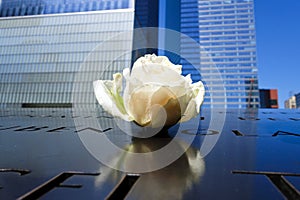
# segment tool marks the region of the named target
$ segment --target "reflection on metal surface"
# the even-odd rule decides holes
[[[284,176],[295,176],[300,177],[300,174],[293,173],[275,172],[269,172],[251,171],[247,171],[233,170],[232,173],[235,174],[241,174],[264,175],[268,177],[269,179],[279,190],[287,199],[299,200],[300,198],[300,193],[289,181],[284,178]]]
[[[61,183],[67,179],[75,175],[92,176],[97,176],[101,174],[99,173],[93,173],[77,172],[73,172],[69,171],[71,172],[64,172],[54,177],[48,181],[39,186],[22,196],[17,199],[20,200],[26,200],[37,199],[44,195],[56,187],[78,188],[82,187],[80,186],[82,185],[62,185]]]
[[[203,174],[205,170],[205,165],[204,161],[201,156],[199,150],[192,147],[190,147],[180,158],[168,166],[162,169],[149,173],[145,173],[139,178],[126,197],[126,199],[182,199],[184,195],[195,183],[199,183]],[[138,139],[133,141],[130,151],[137,152],[146,152],[156,150],[159,146],[163,146],[170,141],[166,140],[168,139],[160,140],[151,138],[147,139]]]
[[[181,131],[182,134],[195,135],[200,135],[204,136],[209,135],[214,135],[219,134],[219,131],[212,130],[208,129],[210,130],[205,129],[197,130],[190,129],[186,129]]]
[[[299,159],[300,149],[300,122],[289,118],[300,119],[300,113],[293,110],[271,110],[258,110],[257,113],[244,110],[228,110],[224,129],[217,134],[208,127],[211,118],[210,111],[204,109],[200,112],[203,118],[198,129],[188,125],[179,132],[180,140],[184,141],[188,134],[197,134],[191,148],[173,163],[159,170],[147,173],[143,173],[127,191],[126,199],[145,199],[146,197],[156,199],[281,199],[285,198],[297,199],[300,189]],[[121,183],[126,173],[112,169],[99,162],[86,151],[79,138],[76,131],[72,116],[82,119],[91,120],[92,113],[88,112],[82,112],[75,115],[71,109],[40,109],[18,109],[0,110],[0,199],[11,200],[22,196],[63,171],[102,172],[100,176],[74,176],[61,182],[43,196],[42,199],[105,199],[115,190],[117,185]],[[111,141],[120,147],[132,152],[151,152],[160,149],[173,138],[159,137],[144,139],[133,139],[112,126],[112,120],[105,117],[104,113],[98,111],[94,118],[103,124],[102,128],[94,127],[87,123],[82,125],[78,130],[87,129],[92,126],[96,131],[89,130],[94,135],[107,135]],[[201,145],[205,137],[209,139],[220,135],[220,138],[211,153],[205,157],[205,166],[200,154]],[[127,154],[123,154],[123,157],[114,157],[119,165],[141,165],[147,167],[149,162],[154,162],[151,158],[136,162],[131,162]],[[257,169],[264,169],[270,172],[256,172]],[[250,171],[238,171],[233,169],[246,169]],[[247,120],[251,118],[258,118],[261,120]],[[100,145],[97,139],[94,146]],[[207,132],[212,135],[203,137]],[[110,128],[105,133],[100,132]],[[242,135],[236,137],[236,133]],[[245,118],[241,120],[237,117]]]
[[[187,152],[174,162],[165,168],[152,172],[140,174],[127,174],[120,179],[117,184],[106,198],[109,199],[183,199],[184,194],[190,190],[195,184],[200,182],[202,176],[205,170],[205,165],[199,150],[191,147],[187,151]],[[151,152],[161,148],[170,142],[171,138],[149,138],[145,139],[137,138],[133,138],[131,144],[125,147],[128,152],[135,153],[140,153]],[[108,181],[112,177],[118,178],[117,171],[112,169],[108,171],[104,170],[102,174],[98,178],[104,183]],[[123,157],[118,159],[119,164],[134,165],[140,165],[147,166],[147,162],[152,162],[146,160],[142,163],[132,163],[127,159],[127,155],[123,155]],[[102,188],[102,184],[98,184],[100,180],[96,180],[95,185]],[[103,180],[106,176],[107,181]]]

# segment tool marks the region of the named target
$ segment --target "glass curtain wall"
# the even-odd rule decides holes
[[[133,6],[132,3],[134,1],[124,0],[66,0],[2,0],[2,5],[0,15],[1,17],[16,16],[36,15],[45,14],[67,13],[76,12],[83,12],[103,10],[120,9],[128,8]]]
[[[257,74],[256,49],[256,41],[254,15],[253,0],[199,0],[199,30],[201,50],[201,73],[207,84],[211,86],[212,90],[208,94],[206,101],[212,106],[219,104],[218,97],[220,92],[217,85],[212,84],[217,75],[215,70],[212,70],[212,65],[216,66],[221,74],[223,79],[226,91],[226,106],[229,108],[234,108],[259,107],[259,98]],[[209,98],[213,96],[215,98]]]
[[[0,20],[0,105],[6,107],[16,107],[32,105],[55,106],[70,106],[74,84],[76,88],[83,87],[91,83],[91,80],[104,79],[112,79],[112,73],[119,72],[125,67],[130,66],[131,62],[132,35],[122,39],[118,38],[114,40],[114,36],[120,33],[133,30],[134,12],[132,8],[112,10],[102,10],[108,7],[101,7],[100,11],[72,13],[50,14],[46,15],[16,16],[2,17]],[[15,8],[7,4],[16,5],[21,2],[24,7],[31,5],[32,1],[23,1],[3,0],[2,11],[8,8]],[[43,3],[47,6],[62,2],[66,4],[80,2],[78,1],[52,1],[33,1]],[[82,100],[78,99],[79,103],[87,102],[84,98],[94,98],[93,95],[82,94]],[[81,80],[75,79],[77,71],[83,74]],[[97,48],[98,46],[110,42],[111,45],[106,45],[106,49]],[[117,5],[112,2],[122,2],[121,7],[125,1],[111,1],[110,5]],[[113,62],[111,61],[115,58],[120,57],[121,53],[123,57]],[[92,52],[98,56],[89,57]],[[88,68],[82,70],[82,63]],[[91,1],[79,1],[84,2],[88,5]],[[83,91],[89,93],[93,93],[92,89],[91,91]],[[90,99],[88,102],[94,102]],[[124,52],[129,54],[123,55]]]
[[[185,74],[192,74],[193,81],[197,81],[201,79],[206,85],[207,91],[204,106],[213,107],[224,106],[228,108],[236,108],[259,107],[259,97],[257,75],[256,50],[256,43],[254,13],[253,0],[181,0],[181,32],[187,35],[200,44],[200,49],[183,40],[181,42],[181,54],[192,59],[194,63],[188,63],[184,60],[182,60],[183,69]],[[226,92],[224,101],[224,88]],[[223,83],[221,84],[220,77]]]

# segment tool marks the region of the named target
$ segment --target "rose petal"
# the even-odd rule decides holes
[[[120,95],[121,88],[122,84],[122,75],[119,73],[115,74],[114,75],[114,79],[113,81],[109,80],[98,80],[93,82],[94,91],[96,98],[98,102],[103,108],[106,111],[114,116],[115,116],[127,121],[131,121],[134,119],[128,115],[124,106],[123,98]]]
[[[182,72],[182,66],[180,65],[175,65],[172,63],[170,61],[166,56],[157,56],[154,54],[146,54],[145,56],[141,57],[140,58],[136,60],[133,67],[141,65],[158,64],[162,65],[171,69],[175,71],[179,74],[183,73]]]
[[[151,121],[150,110],[149,112],[151,105],[151,97],[153,94],[158,88],[151,85],[147,86],[142,86],[135,89],[128,97],[128,112],[134,119],[139,125],[144,126],[149,125]]]
[[[180,105],[178,101],[176,96],[170,89],[166,87],[162,87],[158,85],[145,85],[140,87],[133,91],[129,99],[129,108],[128,112],[132,115],[137,123],[142,126],[149,126],[157,128],[157,127],[168,126],[173,125],[177,123],[181,117],[181,112]]]
[[[181,77],[181,66],[172,64],[165,56],[145,55],[147,56],[139,58],[136,62],[135,62],[131,71],[130,78],[133,78],[137,80],[143,84],[153,84],[151,83],[159,84],[163,86],[180,86],[184,87],[186,81],[182,75]]]
[[[198,115],[200,111],[200,107],[203,102],[204,98],[205,91],[203,83],[200,81],[191,85],[193,93],[192,94],[192,98],[189,102],[183,116],[182,117],[180,121],[180,122],[184,122],[189,120],[194,117]]]
[[[148,66],[146,67],[138,66],[137,69],[133,69],[130,75],[128,77],[128,70],[124,70],[123,74],[126,79],[126,85],[123,96],[124,100],[124,105],[127,111],[129,109],[128,105],[130,97],[134,89],[138,88],[144,85],[156,85],[162,87],[168,87],[174,94],[178,98],[184,96],[188,93],[191,93],[190,84],[189,79],[179,74],[175,71],[163,66]],[[184,112],[187,104],[185,100],[184,104],[180,103],[181,107]]]
[[[199,114],[201,105],[204,97],[204,87],[201,81],[193,84],[190,75],[184,76],[181,75],[181,66],[172,64],[166,56],[145,55],[136,61],[131,71],[127,68],[123,70],[123,75],[126,80],[126,86],[123,95],[123,99],[120,95],[122,88],[122,76],[120,73],[114,74],[114,81],[94,81],[94,88],[97,100],[102,105],[105,110],[113,115],[121,118],[127,121],[135,121],[142,126],[168,126],[176,124],[178,121],[182,122],[187,121]]]

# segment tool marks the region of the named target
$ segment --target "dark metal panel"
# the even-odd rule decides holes
[[[96,112],[96,118],[101,124],[102,129],[96,129],[85,124],[75,130],[74,118],[90,119],[95,117],[95,113],[81,112],[81,115],[74,116],[71,109],[12,109],[10,110],[0,110],[0,199],[16,199],[36,190],[44,184],[69,171],[76,171],[82,173],[99,173],[92,176],[81,176],[73,175],[61,181],[53,188],[42,195],[42,199],[103,199],[111,196],[124,194],[127,199],[151,199],[161,197],[165,199],[218,199],[222,198],[231,199],[267,199],[298,198],[299,193],[300,153],[300,112],[296,110],[227,110],[225,122],[222,132],[212,129],[209,125],[211,121],[212,114],[211,110],[202,110],[199,129],[191,127],[180,132],[183,139],[188,136],[195,135],[194,141],[189,149],[177,160],[170,165],[154,172],[139,174],[137,179],[124,181],[128,174],[108,168],[93,157],[85,148],[77,135],[87,129],[98,134],[106,134],[112,142],[123,148],[132,143],[138,149],[138,145],[145,145],[152,150],[168,142],[173,137],[165,138],[153,138],[141,140],[122,135],[111,123],[112,118],[104,112]],[[210,153],[202,159],[199,155],[203,152],[200,151],[205,139],[220,136],[216,144]],[[225,111],[212,111],[219,115],[223,115]],[[194,119],[189,122],[190,126],[195,123]]]

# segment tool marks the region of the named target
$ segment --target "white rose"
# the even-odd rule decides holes
[[[115,116],[127,121],[134,121],[141,126],[149,126],[153,127],[170,126],[180,122],[186,121],[198,115],[200,111],[200,106],[203,101],[205,91],[202,82],[192,83],[190,75],[184,76],[181,75],[181,65],[175,65],[171,63],[167,57],[163,56],[150,55],[146,55],[140,58],[135,62],[131,71],[128,67],[123,70],[123,74],[117,73],[113,75],[113,80],[100,80],[94,81],[94,92],[99,103],[106,111]],[[123,75],[126,81],[126,85],[122,96],[122,81]]]

